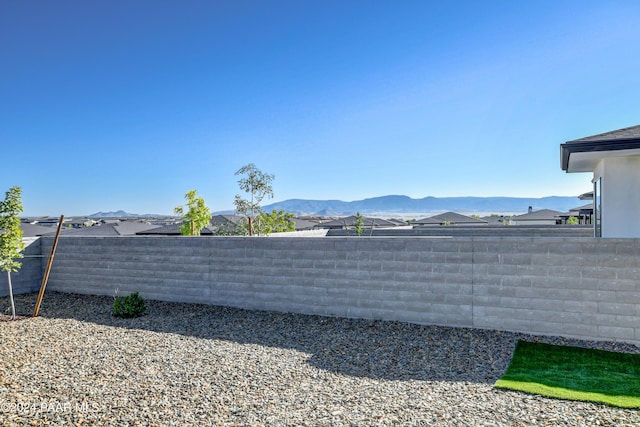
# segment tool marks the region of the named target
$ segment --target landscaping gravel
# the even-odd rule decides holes
[[[147,301],[148,314],[135,320],[111,317],[113,298],[47,292],[38,317],[0,323],[0,419],[5,426],[39,425],[190,426],[222,425],[317,426],[352,426],[389,425],[426,426],[629,425],[640,425],[640,411],[619,409],[603,405],[550,399],[528,394],[493,389],[494,382],[505,372],[518,339],[573,345],[640,353],[640,347],[620,343],[588,342],[552,337],[538,337],[506,332],[312,316],[199,305]],[[28,316],[34,309],[36,294],[15,296],[17,313]],[[8,298],[0,298],[2,311],[9,307]]]

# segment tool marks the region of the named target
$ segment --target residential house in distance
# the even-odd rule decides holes
[[[41,217],[30,217],[22,218],[20,222],[26,223],[35,224],[46,227],[57,227],[60,217],[52,217],[45,216]],[[69,220],[68,218],[64,218],[63,225],[67,223]]]
[[[488,225],[488,221],[486,220],[471,217],[453,212],[446,212],[441,214],[426,218],[414,221],[412,224],[414,228],[423,227],[448,225],[455,226],[481,226]]]
[[[294,222],[296,231],[305,231],[312,230],[320,223],[317,221],[312,221],[304,219],[294,217],[292,220]]]
[[[545,209],[534,211],[529,207],[529,213],[514,216],[510,218],[509,225],[523,226],[556,225],[561,224],[563,213],[555,210]]]
[[[84,217],[74,217],[72,218],[65,218],[64,223],[64,227],[78,229],[86,227],[90,227],[98,223],[98,222],[92,219]]]
[[[486,216],[479,218],[482,220],[487,221],[488,225],[496,226],[508,224],[511,217],[512,216],[499,215],[495,214],[493,215]]]
[[[593,220],[595,237],[640,237],[640,199],[640,125],[569,141],[560,145],[561,168],[568,173],[588,172],[592,174],[594,208]]]
[[[570,209],[568,213],[562,214],[560,216],[563,224],[567,224],[570,217],[574,217],[578,219],[578,224],[592,224],[591,220],[593,215],[593,202],[585,205]]]
[[[239,215],[231,214],[227,214],[225,215],[221,214],[212,216],[209,228],[217,235],[232,235],[239,234],[238,231],[239,229],[243,228],[243,217]]]
[[[224,235],[242,234],[233,231],[244,228],[244,217],[233,214],[227,214],[225,215],[215,215],[212,217],[211,224],[213,228],[217,231],[216,234]],[[303,231],[312,230],[319,223],[316,221],[311,221],[293,217],[295,218],[291,218],[291,222],[293,222],[296,231]]]
[[[157,228],[158,226],[142,222],[120,221],[122,222],[109,222],[111,223],[79,228],[71,228],[67,229],[63,228],[61,231],[61,235],[66,236],[92,236],[96,237],[117,236],[132,236],[140,232]],[[47,234],[45,235],[55,235],[55,230]]]
[[[356,215],[340,218],[314,225],[315,229],[343,229],[345,230],[354,228],[356,221]],[[367,229],[378,228],[389,228],[398,226],[396,222],[394,222],[379,218],[367,217],[363,217],[363,227]]]
[[[136,235],[157,236],[181,236],[180,228],[181,224],[171,224],[169,225],[156,227],[149,229],[140,231],[135,233]],[[200,233],[201,236],[210,236],[214,235],[216,230],[210,225],[208,225],[201,230]]]
[[[50,235],[51,233],[55,234],[56,230],[56,227],[37,225],[39,224],[34,224],[26,222],[21,222],[20,227],[22,231],[24,238],[41,237],[39,236]]]

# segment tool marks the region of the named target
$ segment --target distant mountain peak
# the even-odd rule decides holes
[[[98,217],[102,218],[113,217],[132,217],[139,216],[138,214],[134,214],[126,212],[122,210],[121,210],[116,211],[104,212],[99,212],[89,215],[89,217]]]

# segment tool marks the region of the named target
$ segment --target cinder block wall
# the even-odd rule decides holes
[[[59,242],[47,290],[104,295],[124,295],[136,291],[146,298],[182,302],[190,302],[321,315],[394,320],[462,326],[471,326],[471,253],[467,244],[446,239],[273,238],[233,238],[141,237],[117,238],[62,237]],[[53,239],[43,238],[43,249],[48,251]]]
[[[539,334],[562,335],[589,339],[618,340],[640,344],[640,239],[531,239],[477,239],[473,242],[474,248],[473,300],[474,326],[479,328],[504,329]]]
[[[61,237],[47,290],[104,295],[126,295],[137,290],[145,298],[323,315],[403,321],[419,323],[496,329],[577,337],[587,339],[620,340],[640,344],[640,239],[542,238],[449,238],[383,237],[289,238],[89,237]],[[42,253],[49,254],[53,238],[42,238]]]
[[[366,230],[362,236],[388,237],[392,236],[399,237],[471,237],[561,237],[565,238],[574,237],[593,237],[593,225],[567,225],[513,226],[494,225],[466,226],[455,225],[453,226],[427,226],[409,229],[400,227]],[[342,236],[357,236],[352,226],[350,230],[338,229],[327,230],[327,236],[333,237]]]
[[[39,290],[42,278],[41,257],[41,243],[40,239],[31,238],[22,240],[26,247],[23,251],[24,258],[21,259],[22,267],[17,271],[11,273],[11,280],[14,295],[34,292]],[[9,294],[7,273],[0,270],[0,297],[8,296]]]

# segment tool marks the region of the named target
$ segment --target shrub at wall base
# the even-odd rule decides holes
[[[142,316],[146,312],[147,308],[143,300],[137,292],[125,297],[116,297],[113,306],[113,315],[118,317],[129,318],[133,318]]]

